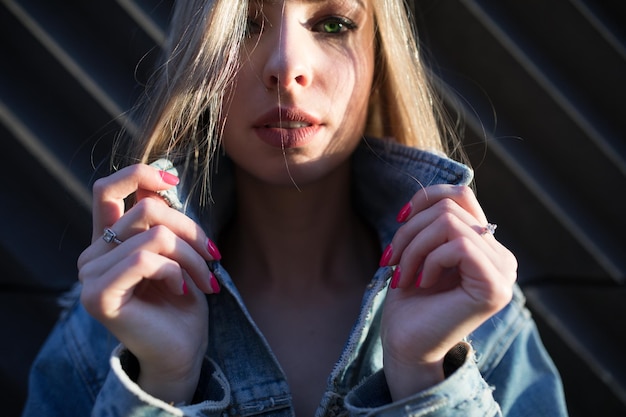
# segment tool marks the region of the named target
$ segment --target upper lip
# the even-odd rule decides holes
[[[318,125],[321,123],[318,118],[300,109],[293,107],[288,108],[282,107],[277,107],[267,112],[257,119],[254,123],[254,127],[277,128],[297,128]]]

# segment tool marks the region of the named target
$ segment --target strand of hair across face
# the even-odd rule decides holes
[[[285,143],[285,134],[284,129],[282,129],[283,124],[281,107],[282,105],[281,100],[281,96],[280,87],[281,89],[280,71],[278,71],[277,75],[277,88],[276,88],[278,104],[279,112],[279,126],[281,126],[281,149],[287,173],[292,183],[299,193],[301,190],[291,172],[288,161],[286,156]],[[280,49],[283,45],[282,40],[282,36],[283,32],[281,27],[279,30],[279,40],[278,44],[279,50],[278,52],[280,57],[281,52]],[[281,22],[285,21],[283,18],[285,11],[285,2],[283,2],[281,12]]]

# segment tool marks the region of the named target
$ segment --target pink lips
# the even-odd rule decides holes
[[[316,133],[320,130],[322,126],[319,119],[303,111],[296,108],[274,108],[259,118],[253,125],[253,127],[258,137],[267,144],[273,147],[288,149],[303,146],[312,141]]]

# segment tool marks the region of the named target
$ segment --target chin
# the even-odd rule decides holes
[[[300,190],[305,187],[325,180],[337,173],[340,166],[345,165],[346,159],[332,161],[326,160],[320,160],[305,162],[298,162],[282,159],[278,165],[274,164],[271,167],[267,164],[253,171],[247,171],[247,174],[255,178],[256,181],[270,186],[291,188]]]
[[[281,170],[270,175],[263,175],[259,180],[269,185],[279,187],[294,187],[297,189],[310,185],[319,181],[326,176],[324,172],[319,172],[319,170],[303,169],[302,167],[292,166],[288,169],[284,165]]]

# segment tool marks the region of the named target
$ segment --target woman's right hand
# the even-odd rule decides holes
[[[81,300],[87,311],[111,331],[139,361],[140,370],[138,383],[146,392],[167,402],[190,401],[197,386],[202,362],[208,342],[208,308],[204,294],[219,292],[219,287],[206,262],[220,258],[219,252],[200,227],[184,214],[169,207],[155,192],[171,188],[178,183],[178,177],[143,164],[130,166],[95,182],[93,189],[93,230],[92,243],[78,259],[79,279],[83,285]],[[102,238],[105,227],[113,230],[122,243],[108,243]],[[125,199],[135,192],[137,203],[125,212]]]

